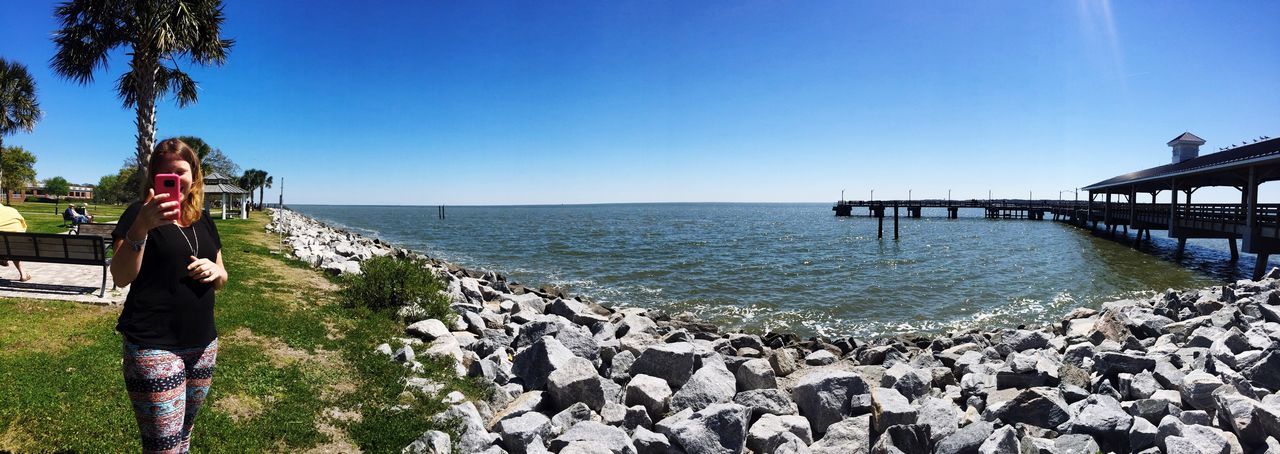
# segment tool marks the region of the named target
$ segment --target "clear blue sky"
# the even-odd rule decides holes
[[[1002,197],[1057,197],[1057,192],[1170,161],[1166,141],[1187,130],[1208,140],[1204,152],[1263,135],[1280,136],[1280,1],[1190,2],[827,2],[376,2],[358,6],[346,1],[271,2],[235,1],[227,3],[224,35],[238,41],[225,67],[191,70],[201,87],[199,103],[183,110],[167,100],[158,107],[159,136],[199,135],[246,168],[261,168],[286,181],[286,203],[495,204],[692,201],[835,201],[846,188],[848,198],[926,197]],[[122,108],[112,88],[128,61],[118,54],[88,87],[61,79],[49,70],[54,2],[13,1],[0,10],[0,56],[30,66],[46,116],[34,131],[4,138],[37,154],[39,176],[93,183],[133,154],[133,112]]]

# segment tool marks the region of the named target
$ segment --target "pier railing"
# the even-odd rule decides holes
[[[1170,221],[1170,203],[1144,203],[1132,204],[1121,202],[1102,202],[1043,200],[994,199],[983,200],[977,199],[962,200],[921,199],[912,200],[838,201],[835,207],[844,209],[859,208],[879,209],[896,207],[909,209],[932,208],[979,208],[991,210],[1036,210],[1048,212],[1064,217],[1078,217],[1080,221],[1097,221],[1117,223],[1129,223],[1138,222],[1157,225],[1168,225]],[[1188,222],[1230,224],[1243,226],[1247,223],[1246,209],[1240,204],[1202,204],[1178,204],[1175,214],[1180,222]],[[1260,227],[1280,227],[1280,204],[1258,204],[1255,213],[1255,224]],[[1134,219],[1130,220],[1131,208]]]

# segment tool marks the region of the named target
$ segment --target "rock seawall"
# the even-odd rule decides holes
[[[1231,453],[1280,452],[1280,270],[1273,270],[1262,280],[1106,303],[1098,310],[1079,308],[1056,324],[1036,329],[998,329],[933,336],[905,336],[871,339],[804,339],[786,334],[724,333],[691,317],[675,317],[636,308],[614,310],[551,288],[527,289],[493,273],[481,273],[433,260],[430,266],[447,281],[458,321],[450,327],[437,320],[411,320],[404,337],[376,347],[391,359],[415,369],[417,355],[447,355],[457,359],[457,373],[482,378],[494,391],[487,401],[469,402],[456,395],[445,397],[454,405],[440,417],[462,421],[459,440],[434,430],[405,448],[405,452],[442,452],[452,443],[463,452],[512,453],[894,453],[1057,453],[1112,452]],[[414,253],[328,227],[290,211],[276,210],[270,228],[283,234],[297,257],[333,272],[358,272],[358,262],[374,255]],[[406,385],[431,391],[431,382],[411,377]]]

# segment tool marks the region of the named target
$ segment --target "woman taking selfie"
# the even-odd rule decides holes
[[[189,146],[177,139],[168,139],[157,144],[149,159],[146,198],[127,207],[113,233],[114,251],[111,268],[115,285],[130,288],[116,328],[123,336],[123,380],[139,426],[142,447],[145,452],[188,452],[194,420],[210,389],[218,345],[214,321],[214,293],[227,282],[218,232],[207,213],[203,213],[203,177],[197,155]]]

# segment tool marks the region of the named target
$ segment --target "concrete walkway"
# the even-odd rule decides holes
[[[0,297],[64,300],[103,305],[123,304],[128,288],[113,290],[111,276],[109,270],[107,274],[105,295],[101,299],[98,295],[102,281],[102,268],[98,266],[27,262],[23,262],[22,269],[33,278],[25,282],[17,281],[19,274],[12,265],[0,267]]]

